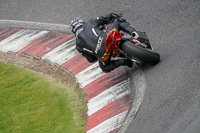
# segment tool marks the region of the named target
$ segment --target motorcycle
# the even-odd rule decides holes
[[[156,64],[160,61],[160,57],[159,53],[155,52],[153,49],[153,48],[149,42],[148,36],[143,32],[136,31],[131,35],[127,33],[122,31],[118,31],[118,28],[115,26],[117,25],[108,25],[107,27],[106,25],[105,31],[102,36],[104,37],[102,38],[106,38],[104,43],[105,49],[106,50],[104,54],[101,58],[102,61],[106,60],[108,57],[109,53],[113,52],[112,57],[115,57],[126,58],[138,64],[144,64],[142,63],[155,65]]]

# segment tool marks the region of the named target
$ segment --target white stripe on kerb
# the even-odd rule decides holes
[[[23,48],[24,47],[29,44],[36,39],[48,33],[50,31],[44,31],[29,29],[23,29],[18,32],[12,35],[0,42],[0,51],[5,52],[11,51],[12,52],[16,52]]]
[[[129,84],[129,80],[124,80],[126,81],[123,81],[113,86],[108,89],[107,89],[95,97],[88,101],[88,105],[87,103],[88,109],[88,116],[89,116],[101,109],[107,105],[122,97],[127,95],[131,93],[131,90],[128,88],[130,88]]]
[[[89,133],[108,133],[116,129],[121,127],[125,119],[128,112],[128,111],[129,110],[125,111],[109,119],[108,119],[105,121],[101,123],[95,127],[88,131],[86,132]]]
[[[72,58],[79,53],[78,52],[76,49],[75,38],[72,39],[62,44],[54,49],[50,52],[43,56],[42,59],[46,59],[51,62],[56,64],[61,65]]]
[[[89,84],[98,78],[105,74],[100,68],[98,62],[95,63],[84,70],[80,72],[80,73],[75,76],[80,84],[82,88]]]

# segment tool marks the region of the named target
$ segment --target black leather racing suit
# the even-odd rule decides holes
[[[118,30],[121,30],[130,34],[135,30],[126,20],[121,17],[121,15],[111,13],[104,16],[98,17],[95,19],[91,19],[80,28],[76,31],[76,47],[79,52],[91,63],[94,62],[100,58],[98,54],[95,53],[95,49],[97,45],[99,35],[102,34],[103,30],[102,25],[106,24],[115,25],[114,27]],[[126,65],[130,67],[132,66],[132,62],[129,61],[124,59],[116,60],[111,60],[112,52],[109,57],[106,61],[99,61],[99,65],[103,72],[109,72],[122,65]],[[101,50],[105,49],[105,47],[103,46],[101,46]]]

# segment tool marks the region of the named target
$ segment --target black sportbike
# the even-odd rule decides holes
[[[149,42],[148,36],[143,32],[137,31],[135,32],[131,35],[122,31],[118,31],[116,25],[111,25],[113,24],[105,26],[107,28],[103,29],[106,31],[101,35],[99,36],[102,38],[106,38],[104,43],[106,51],[107,52],[113,52],[113,57],[117,57],[126,58],[131,60],[139,64],[145,63],[154,65],[158,63],[160,60],[160,55],[153,50],[153,48]],[[102,58],[102,60],[106,59],[107,57],[105,53]]]

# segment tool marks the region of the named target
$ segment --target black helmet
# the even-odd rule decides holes
[[[82,19],[77,18],[73,18],[75,19],[71,20],[70,24],[70,28],[73,33],[75,33],[78,28],[82,27],[85,23]]]

